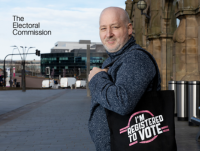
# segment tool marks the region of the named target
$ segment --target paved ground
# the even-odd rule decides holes
[[[20,91],[22,90],[11,90],[9,91],[0,91],[0,115],[8,112],[23,106],[27,104],[28,104],[39,101],[43,99],[47,98],[56,94],[62,90],[28,90],[25,92]]]
[[[95,151],[95,147],[91,140],[88,132],[87,125],[89,115],[90,99],[86,95],[86,89],[80,89],[72,90],[70,89],[63,90],[29,90],[25,93],[18,91],[0,91],[0,151]],[[177,122],[175,117],[176,125],[176,136],[178,151],[200,151],[200,143],[195,141],[196,134],[200,130],[199,127],[189,127],[187,122]]]
[[[34,96],[34,95],[38,95],[37,99],[42,101],[43,103],[31,103],[31,106],[27,105],[23,108],[23,107],[16,110],[15,113],[5,114],[2,118],[6,116],[7,122],[2,119],[0,121],[0,151],[41,151],[80,151],[89,150],[94,151],[95,149],[93,144],[90,138],[87,128],[87,124],[89,113],[89,103],[90,99],[86,95],[86,90],[80,89],[75,90],[67,89],[65,90],[40,90],[42,91],[31,90],[27,91],[27,94],[21,94],[21,102],[30,100],[30,102],[34,102]],[[0,94],[4,96],[5,91],[1,91]],[[25,111],[25,113],[19,116],[17,114]],[[14,98],[10,94],[9,96],[13,98],[8,100],[12,101]],[[33,96],[27,97],[29,93],[33,95]],[[30,111],[26,112],[26,108],[29,108]],[[7,95],[12,92],[6,91]],[[44,92],[46,96],[42,96]],[[11,105],[7,101],[6,104]],[[18,93],[13,91],[16,95]],[[0,108],[1,111],[1,105]]]

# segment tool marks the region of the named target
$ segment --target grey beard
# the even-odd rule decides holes
[[[112,53],[115,52],[119,51],[121,48],[120,49],[120,44],[118,44],[115,48],[111,49],[108,48],[104,45],[103,44],[104,47],[107,51]]]

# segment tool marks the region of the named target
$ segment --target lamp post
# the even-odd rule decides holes
[[[22,82],[23,80],[22,85],[23,83],[22,87],[23,85],[22,90],[24,93],[26,90],[26,80],[25,67],[25,63],[28,51],[30,51],[28,50],[35,47],[29,47],[26,52],[26,48],[28,47],[24,46],[26,47],[20,46],[23,50],[23,59],[22,64],[23,68],[22,73],[23,71],[22,77],[23,75]]]
[[[17,46],[16,45],[14,45],[10,47],[14,47],[16,49],[18,49],[21,59],[22,59],[21,53],[20,52]]]
[[[21,56],[25,53],[21,54],[19,49],[16,45],[14,45],[10,47],[14,47],[16,49],[18,49],[22,62],[22,67],[23,69],[23,57]],[[23,72],[21,72],[22,76],[21,77],[21,82],[23,88]],[[21,47],[22,47],[22,46],[21,45]],[[22,70],[22,71],[23,71],[24,70]]]
[[[4,86],[6,86],[5,80],[6,81],[5,77],[6,77],[5,64],[6,58],[11,55],[22,55],[20,54],[8,54],[4,59]],[[36,54],[34,53],[27,53],[30,54]]]
[[[140,11],[141,9],[141,15],[145,15],[148,19],[150,19],[150,15],[149,17],[146,13],[143,13],[143,9],[144,11],[147,7],[147,5],[145,1],[144,0],[140,0],[139,2],[138,0],[137,7]]]
[[[22,91],[25,92],[26,90],[26,86],[25,73],[25,60],[26,54],[25,53],[26,49],[26,45],[25,47],[21,46],[19,47],[21,47],[23,51],[23,55],[22,66]]]
[[[86,75],[86,80],[87,84],[86,82],[87,96],[90,97],[91,96],[89,86],[88,78],[90,70],[90,45],[87,45],[87,54],[86,52],[87,59],[87,63],[86,64],[87,68],[86,73],[87,77]]]
[[[29,47],[27,50],[25,58],[25,61],[29,50],[29,49],[34,48],[36,47]]]
[[[22,61],[22,74],[21,78],[22,86],[22,91],[25,92],[26,90],[26,85],[25,70],[25,62],[29,49],[33,48],[35,47],[29,47],[26,52],[26,48],[28,47],[24,46],[26,47],[20,46],[22,48],[23,52],[24,53],[20,53],[20,52],[17,46],[15,44],[14,46],[10,46],[16,48],[17,48],[20,54]]]

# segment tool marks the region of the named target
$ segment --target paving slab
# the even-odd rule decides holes
[[[0,91],[0,115],[8,112],[23,106],[27,104],[33,103],[46,98],[54,95],[59,93],[60,92],[65,91],[61,89],[54,90],[56,89],[51,89],[53,90],[26,90],[26,92],[22,92],[21,90],[16,90],[4,91]]]

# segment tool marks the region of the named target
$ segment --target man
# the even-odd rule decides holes
[[[92,98],[91,102],[91,106],[89,122],[88,126],[91,137],[95,145],[97,151],[110,151],[110,133],[104,108],[111,110],[119,114],[124,115],[131,113],[134,109],[137,103],[143,95],[145,91],[150,91],[152,88],[152,81],[156,73],[156,68],[151,60],[148,55],[137,49],[143,49],[138,45],[136,44],[133,36],[132,35],[132,24],[131,24],[127,13],[123,9],[116,7],[110,7],[103,10],[100,16],[99,26],[100,37],[103,44],[107,51],[109,58],[105,60],[102,66],[102,69],[95,67],[91,70],[88,79]],[[119,58],[109,69],[104,69],[104,67],[110,63]],[[159,80],[157,89],[160,90],[160,75],[158,80]]]
[[[17,79],[14,79],[14,84],[16,88],[16,85]]]

